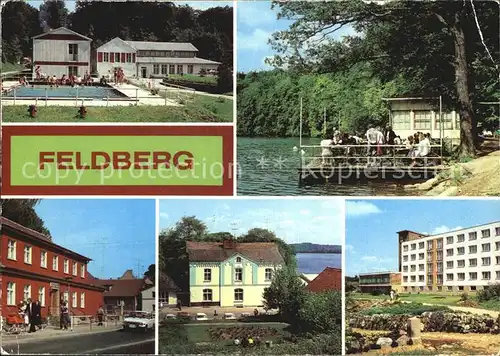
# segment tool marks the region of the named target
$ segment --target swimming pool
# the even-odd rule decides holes
[[[28,86],[20,86],[15,89],[15,94],[13,89],[3,95],[5,97],[12,97],[21,98],[25,97],[34,98],[34,97],[43,98],[47,97],[50,98],[92,98],[96,99],[115,98],[128,98],[126,95],[110,87],[87,86],[81,87],[73,87],[67,86],[51,87],[48,85],[35,85],[34,87]]]

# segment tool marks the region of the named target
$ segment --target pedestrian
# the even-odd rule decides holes
[[[34,308],[33,312],[34,316],[34,325],[36,329],[41,329],[42,322],[41,321],[41,304],[39,300],[36,300],[34,304]]]
[[[36,306],[34,302],[29,298],[27,301],[27,305],[26,312],[28,317],[29,325],[29,333],[31,333],[36,331],[35,325],[36,319]]]
[[[98,326],[103,326],[104,315],[104,311],[103,306],[100,306],[97,313],[98,321]]]
[[[62,329],[67,330],[68,330],[68,326],[70,323],[69,317],[70,319],[69,312],[69,311],[66,300],[65,302],[64,300],[61,307],[62,325]]]
[[[213,318],[216,319],[217,319],[218,316],[217,309],[214,309],[214,314]]]
[[[182,309],[182,304],[180,300],[178,300],[177,305],[178,310],[181,311]]]

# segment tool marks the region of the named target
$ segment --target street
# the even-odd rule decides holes
[[[154,344],[154,332],[136,332],[109,331],[82,335],[74,334],[74,336],[60,337],[59,338],[53,337],[21,342],[18,347],[16,343],[11,341],[2,343],[4,350],[11,354],[61,354],[65,353],[70,354],[149,354],[154,354],[155,349]]]

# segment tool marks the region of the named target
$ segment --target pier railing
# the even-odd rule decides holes
[[[343,166],[364,166],[402,168],[411,168],[414,161],[425,166],[441,167],[444,166],[444,158],[441,144],[431,144],[428,155],[421,157],[415,157],[411,155],[412,150],[416,150],[418,146],[409,147],[406,145],[377,145],[359,144],[357,145],[336,145],[325,147],[318,145],[301,145],[301,157],[300,168],[302,169],[326,167],[330,166],[334,167]],[[329,155],[323,155],[323,150],[329,150]]]

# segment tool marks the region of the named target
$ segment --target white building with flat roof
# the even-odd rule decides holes
[[[399,238],[399,267],[402,274],[402,287],[404,292],[472,292],[483,289],[492,284],[500,283],[500,221],[435,235],[426,235],[407,230],[398,232]]]
[[[91,57],[91,39],[64,27],[61,27],[33,37],[33,77],[35,77],[35,71],[40,67],[40,72],[50,76],[56,75],[59,79],[64,74],[68,75],[83,76],[90,71],[91,67],[90,63]]]
[[[112,74],[115,68],[122,68],[126,77],[138,78],[165,77],[170,74],[186,74],[199,75],[202,70],[208,71],[217,69],[220,64],[220,62],[210,60],[197,57],[198,49],[190,43],[164,42],[130,41],[126,41],[117,37],[113,39],[101,46],[96,50],[96,70],[99,76]]]

